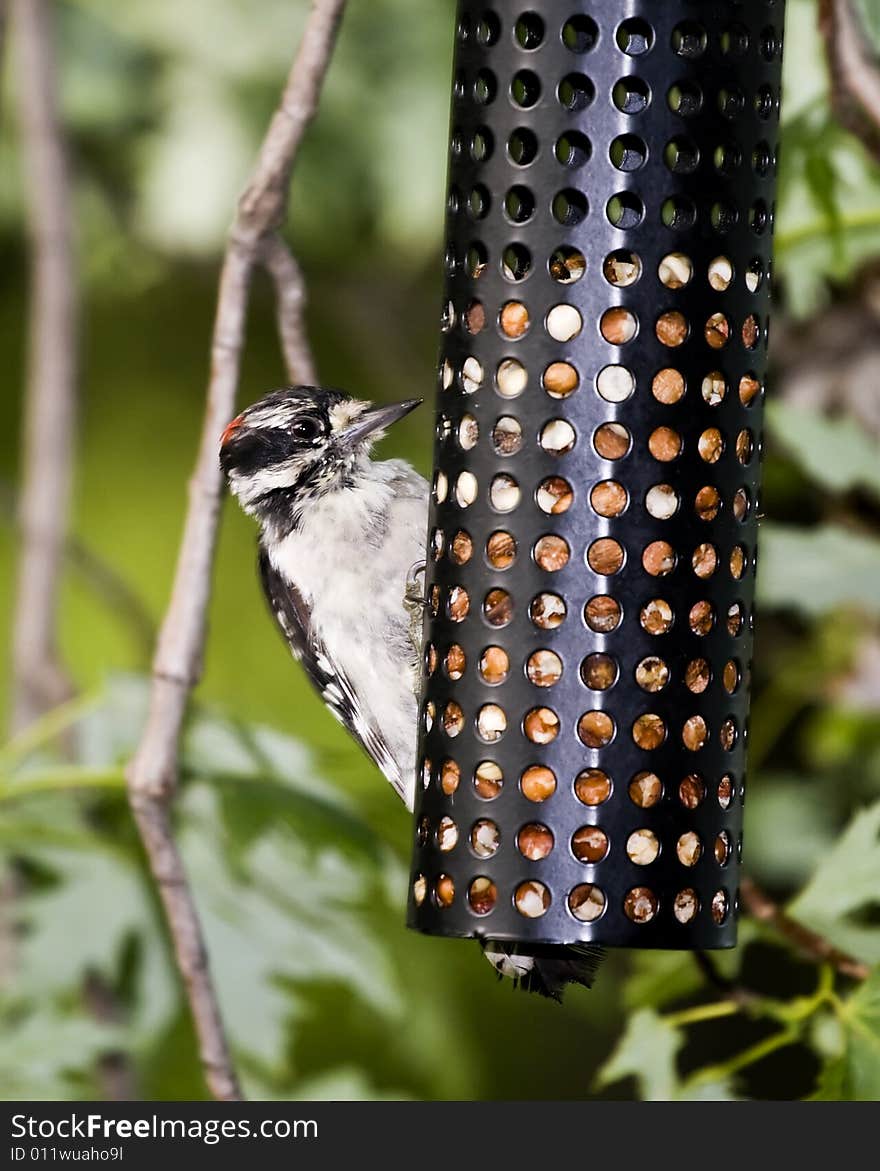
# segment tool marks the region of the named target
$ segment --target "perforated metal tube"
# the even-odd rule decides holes
[[[444,316],[427,576],[426,662],[409,924],[432,934],[675,948],[733,945],[741,831],[779,99],[783,5],[781,0],[535,1],[518,5],[459,0],[452,108]]]

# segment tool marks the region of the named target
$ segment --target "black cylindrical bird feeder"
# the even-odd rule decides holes
[[[783,0],[525,0],[521,5],[459,0],[452,102],[445,295],[426,582],[425,659],[409,925],[431,934],[559,944],[581,942],[661,948],[714,948],[734,945],[746,751],[764,385],[780,91]]]

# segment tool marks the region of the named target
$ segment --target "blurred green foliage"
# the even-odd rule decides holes
[[[285,653],[258,600],[252,525],[231,505],[224,516],[204,680],[187,728],[177,826],[205,925],[229,1033],[250,1094],[266,1097],[422,1098],[751,1097],[877,1098],[880,1081],[878,974],[857,989],[791,954],[771,930],[744,923],[740,947],[718,959],[722,974],[758,992],[752,1011],[732,1015],[687,953],[613,955],[593,992],[569,994],[564,1010],[496,985],[475,947],[422,938],[401,928],[409,820],[372,767],[332,721]],[[230,213],[303,26],[305,1],[189,0],[69,0],[59,5],[61,81],[76,170],[79,253],[86,293],[82,414],[73,533],[121,577],[157,621],[169,588],[200,417],[219,251]],[[0,752],[0,848],[16,871],[14,977],[1,994],[0,1096],[96,1097],[110,1091],[109,1070],[122,1068],[143,1097],[198,1097],[204,1093],[187,1012],[122,793],[122,768],[144,719],[144,635],[77,560],[64,576],[62,650],[81,696]],[[880,685],[869,669],[880,650],[880,444],[847,415],[780,401],[768,411],[768,448],[746,839],[748,868],[801,920],[870,965],[880,963],[877,876],[880,871]],[[453,0],[418,7],[409,0],[352,0],[319,118],[297,164],[290,231],[310,284],[310,327],[324,378],[380,400],[427,392],[433,375]],[[809,329],[825,307],[851,297],[859,274],[880,254],[880,168],[832,118],[814,0],[789,0],[784,141],[777,232],[777,279],[784,314]],[[0,134],[0,347],[9,388],[22,386],[25,282],[17,142],[8,116]],[[260,283],[254,298],[241,396],[248,402],[282,379],[268,289]],[[0,474],[10,486],[17,478],[19,393],[6,393],[0,439]],[[418,414],[399,426],[387,446],[427,468],[430,438]],[[10,525],[0,530],[0,599],[9,614],[14,550]],[[14,68],[6,69],[3,112],[14,103]],[[57,754],[62,732],[73,760]]]

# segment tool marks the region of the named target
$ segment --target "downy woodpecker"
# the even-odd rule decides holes
[[[405,597],[411,570],[423,561],[429,498],[429,484],[404,460],[371,460],[370,449],[388,427],[418,406],[421,399],[378,408],[333,389],[300,386],[273,391],[232,420],[221,435],[220,465],[243,510],[259,522],[259,571],[268,604],[290,648],[332,712],[364,748],[411,811],[414,802],[419,658]],[[600,951],[589,947],[530,947],[488,940],[481,947],[496,971],[523,988],[559,999],[566,983],[591,984]]]

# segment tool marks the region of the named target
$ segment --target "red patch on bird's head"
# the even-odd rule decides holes
[[[244,415],[238,415],[232,421],[228,423],[221,435],[220,442],[221,448],[225,446],[243,426],[244,420]]]

